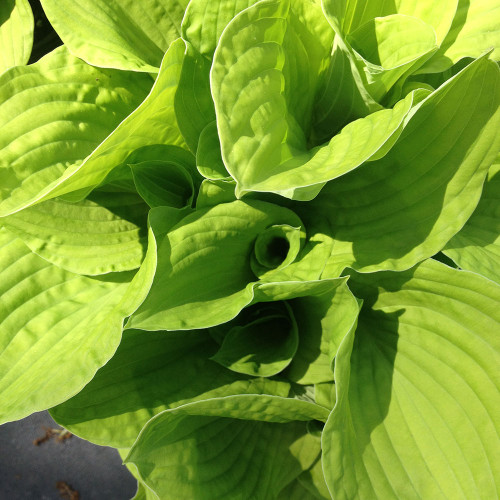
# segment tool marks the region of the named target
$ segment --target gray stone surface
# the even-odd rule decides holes
[[[6,424],[0,426],[0,500],[59,500],[66,497],[61,496],[56,486],[56,482],[64,482],[79,493],[79,500],[127,500],[134,496],[136,489],[136,482],[123,464],[117,451],[111,448],[98,446],[73,436],[60,443],[53,438],[37,446],[33,444],[34,439],[42,437],[45,433],[44,426],[48,428],[60,428],[52,419],[47,412],[40,412],[20,421]]]

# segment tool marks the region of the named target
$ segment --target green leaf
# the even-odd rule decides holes
[[[446,70],[461,59],[467,57],[476,58],[493,49],[490,57],[495,60],[500,60],[500,6],[492,0],[459,0],[457,10],[451,27],[440,49],[430,61],[422,68],[420,72],[440,72]]]
[[[378,17],[383,17],[395,14],[400,14],[417,18],[433,27],[439,44],[443,41],[449,31],[457,9],[458,0],[445,0],[438,2],[432,2],[428,0],[412,0],[374,1],[366,2],[362,0],[322,0],[324,12],[332,26],[339,35],[348,35],[364,24]]]
[[[299,345],[296,354],[286,372],[287,379],[302,384],[316,384],[333,381],[333,361],[341,341],[354,324],[359,312],[358,303],[349,290],[344,279],[333,279],[314,282],[318,289],[291,300],[290,304],[297,322],[299,334]],[[266,286],[264,285],[259,289],[261,293]]]
[[[93,275],[137,269],[142,262],[147,244],[146,220],[148,208],[135,193],[95,191],[89,199],[73,204],[57,199],[44,202],[16,213],[2,220],[2,224],[15,234],[35,253],[49,262],[69,271],[80,274]]]
[[[50,196],[58,196],[80,190],[85,190],[78,195],[80,199],[93,188],[100,184],[113,169],[126,161],[127,157],[136,150],[147,146],[162,145],[178,146],[187,149],[177,122],[174,106],[175,95],[177,91],[184,57],[185,47],[184,42],[179,39],[171,45],[164,57],[158,76],[149,94],[144,100],[92,153],[81,165],[68,169]],[[159,158],[166,161],[170,158]]]
[[[205,208],[217,205],[221,203],[228,203],[236,200],[234,191],[235,189],[235,184],[233,181],[219,180],[213,180],[205,179],[200,186],[196,201],[196,208],[199,209]]]
[[[311,468],[303,472],[291,483],[283,490],[282,490],[276,500],[308,500],[325,499],[330,500],[331,497],[324,479],[322,468],[321,460],[320,457]]]
[[[403,121],[413,104],[413,94],[397,104],[393,110],[382,110],[350,124],[327,145],[309,149],[308,142],[312,127],[311,118],[316,93],[320,88],[322,70],[330,60],[330,51],[317,41],[313,43],[307,36],[312,36],[309,27],[297,20],[294,11],[288,9],[288,2],[265,1],[254,5],[236,16],[226,28],[214,56],[211,79],[224,164],[237,183],[238,197],[250,191],[268,191],[303,200],[313,199],[324,183],[353,169],[379,152],[393,135],[399,135]],[[321,12],[317,22],[324,18]]]
[[[276,302],[246,309],[232,322],[222,326],[227,329],[219,350],[211,359],[233,371],[254,376],[268,377],[278,374],[289,365],[297,350],[299,338],[299,333],[292,309],[284,302]]]
[[[436,37],[434,30],[430,25],[416,18],[400,14],[396,14],[380,18],[376,18],[365,23],[350,34],[347,39],[354,50],[354,56],[364,79],[365,86],[375,100],[380,102],[393,86],[399,81],[400,86],[404,82],[404,78],[420,67],[437,50]]]
[[[237,183],[237,196],[252,191],[264,191],[277,193],[290,198],[308,200],[314,198],[325,182],[348,172],[379,152],[394,134],[399,135],[403,121],[413,104],[413,93],[397,104],[394,109],[382,110],[349,124],[326,145],[309,149],[308,140],[312,130],[312,116],[315,95],[321,83],[318,75],[322,66],[326,66],[331,54],[319,43],[310,43],[304,48],[299,42],[300,37],[312,36],[305,26],[295,19],[295,13],[287,8],[288,2],[265,1],[257,4],[239,14],[226,28],[215,53],[211,76],[212,88],[224,164]]]
[[[137,107],[149,90],[151,83],[150,76],[133,73],[94,68],[68,54],[65,49],[60,47],[33,65],[13,68],[0,76],[0,165],[2,184],[0,188],[0,216],[8,215],[53,195],[50,194],[66,175],[68,171],[75,169],[126,116]]]
[[[169,410],[153,418],[145,427],[126,460],[136,465],[143,481],[158,493],[161,498],[237,499],[254,498],[269,500],[276,498],[280,490],[313,464],[319,451],[319,440],[305,432],[305,423],[292,420],[308,420],[313,415],[324,416],[316,405],[304,401],[268,396],[243,395],[197,402],[173,410]],[[255,421],[241,420],[254,417]]]
[[[157,272],[150,294],[142,306],[129,320],[127,327],[151,330],[181,330],[209,327],[229,320],[236,316],[241,309],[251,302],[253,295],[253,283],[257,281],[249,262],[256,237],[272,224],[286,224],[296,227],[302,226],[300,219],[288,209],[265,202],[255,201],[236,201],[198,210],[187,216],[169,232],[159,247],[159,258]]]
[[[14,66],[23,65],[27,64],[31,53],[33,42],[34,20],[30,5],[28,0],[3,0],[0,6],[0,74]]]
[[[226,169],[222,159],[217,124],[215,120],[210,123],[201,131],[196,152],[196,164],[200,174],[207,179],[214,180],[232,179]]]
[[[355,335],[346,336],[337,355],[335,371],[337,403],[324,429],[322,443],[324,472],[331,494],[337,499],[375,499],[426,498],[445,499],[494,498],[498,496],[499,485],[495,467],[500,457],[498,420],[495,415],[500,402],[498,368],[500,357],[498,334],[500,287],[478,275],[453,269],[432,260],[427,261],[404,273],[384,272],[351,276],[350,284],[355,294],[365,300]]]
[[[136,478],[137,482],[137,491],[135,495],[131,500],[158,500],[158,496],[146,485],[140,480],[139,472],[134,464],[130,463],[126,463],[124,464],[132,475]],[[118,451],[123,461],[129,453],[129,449],[119,449]]]
[[[182,208],[187,206],[191,206],[194,196],[194,190],[193,181],[190,175],[184,166],[172,161],[151,160],[133,164],[130,165],[132,172],[136,189],[139,194],[148,204],[152,208],[159,206],[170,206],[176,208]]]
[[[488,177],[484,186],[482,196],[476,209],[463,228],[449,241],[442,252],[449,257],[463,269],[476,272],[488,278],[500,283],[500,270],[498,264],[500,256],[500,223],[498,209],[500,198],[500,157],[497,161],[489,170]]]
[[[207,2],[204,0],[191,0],[187,7],[181,28],[183,38],[191,43],[196,50],[201,54],[211,59],[223,31],[227,25],[237,14],[255,3],[257,0],[220,0],[216,2]]]
[[[107,364],[98,371],[92,381],[78,394],[62,404],[51,409],[51,414],[56,421],[75,434],[98,444],[116,447],[131,447],[140,431],[151,417],[167,409],[177,407],[194,401],[235,394],[255,393],[266,393],[287,396],[289,389],[289,383],[250,378],[232,373],[208,358],[217,351],[217,345],[205,331],[180,332],[148,332],[136,330],[126,330],[115,354]]]
[[[0,305],[0,327],[2,334],[0,341],[0,421],[5,422],[22,418],[34,412],[46,409],[64,401],[80,391],[93,377],[96,371],[110,359],[120,342],[124,318],[130,315],[143,300],[150,286],[154,273],[156,261],[156,246],[153,240],[143,265],[133,279],[130,273],[109,274],[103,277],[93,278],[76,275],[55,266],[35,255],[18,239],[2,228],[0,234]]]
[[[364,117],[373,112],[381,110],[382,106],[372,98],[361,82],[361,77],[358,69],[354,63],[347,47],[337,36],[334,40],[332,56],[329,62],[321,88],[316,97],[314,104],[310,142],[314,144],[321,144],[327,142],[345,126],[356,119]]]
[[[500,146],[499,125],[500,73],[496,64],[483,57],[471,64],[423,101],[412,116],[395,145],[384,158],[364,165],[360,168],[328,184],[307,209],[328,217],[335,240],[328,273],[324,273],[324,277],[335,277],[347,265],[366,272],[384,269],[403,270],[440,251],[450,238],[460,230],[477,205],[487,170],[492,163]]]
[[[214,106],[211,95],[209,75],[211,64],[212,63],[195,51],[191,45],[187,42],[178,88],[175,95],[175,110],[180,129],[185,140],[192,152],[196,153],[199,139],[201,133],[207,125],[215,120],[215,113]]]
[[[111,0],[84,0],[77,2],[70,0],[41,0],[43,8],[50,22],[72,54],[95,66],[147,72],[157,72],[164,54],[172,42],[180,36],[180,26],[188,0],[146,0],[139,3],[129,0],[125,1]]]

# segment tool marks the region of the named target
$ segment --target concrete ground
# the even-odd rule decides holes
[[[132,498],[136,491],[136,482],[122,463],[118,452],[114,449],[95,445],[74,436],[62,441],[57,439],[57,434],[36,446],[34,440],[43,438],[47,429],[60,429],[47,412],[40,412],[22,420],[0,426],[0,500],[58,500],[62,499],[73,500],[126,500]]]

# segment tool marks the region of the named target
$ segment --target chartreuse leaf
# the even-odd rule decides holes
[[[230,320],[253,299],[253,283],[258,280],[250,266],[250,257],[254,249],[255,239],[270,226],[277,224],[286,224],[293,227],[303,226],[301,220],[288,209],[265,202],[248,200],[248,202],[236,201],[198,210],[187,216],[169,232],[159,247],[159,258],[157,271],[151,292],[142,306],[129,320],[128,327],[151,330],[183,330],[213,326]]]
[[[331,497],[324,479],[322,468],[321,460],[319,457],[313,466],[299,475],[296,479],[280,492],[280,494],[277,498],[277,500],[310,500],[323,499],[330,500]]]
[[[146,485],[141,481],[137,468],[134,464],[130,463],[124,464],[137,481],[137,491],[135,495],[131,500],[159,500],[158,496]],[[117,449],[123,461],[129,453],[129,449],[125,448]]]
[[[159,206],[170,206],[176,208],[182,208],[191,205],[194,197],[194,190],[193,181],[188,171],[181,165],[173,161],[157,160],[152,160],[133,164],[130,165],[137,191],[148,204],[152,208]]]
[[[355,335],[350,334],[344,340],[337,356],[335,371],[337,403],[324,429],[322,441],[324,474],[332,496],[337,499],[378,499],[423,498],[444,499],[497,498],[500,486],[496,466],[500,457],[499,422],[495,416],[500,402],[498,367],[500,361],[498,333],[500,286],[473,273],[455,270],[432,260],[427,261],[404,273],[385,272],[351,276],[350,284],[355,294],[365,300]]]
[[[95,191],[89,198],[81,202],[74,204],[57,199],[49,200],[16,213],[2,220],[2,224],[15,234],[34,252],[49,262],[69,271],[80,274],[95,275],[134,269],[140,267],[147,245],[147,233],[146,224],[148,207],[136,193]]]
[[[333,381],[333,373],[332,369],[333,361],[341,341],[355,322],[359,311],[359,307],[357,302],[350,292],[344,279],[333,279],[316,282],[317,290],[312,290],[300,297],[295,298],[289,302],[298,326],[299,336],[299,345],[296,353],[286,373],[288,379],[301,384],[316,384]],[[265,285],[260,290],[264,289]]]
[[[348,35],[366,23],[378,18],[399,14],[416,18],[433,27],[439,44],[443,41],[449,31],[457,9],[458,0],[445,0],[438,2],[415,0],[374,1],[368,2],[362,0],[322,0],[324,12],[332,26],[339,35]]]
[[[304,385],[324,382],[333,380],[332,363],[340,342],[354,322],[359,310],[357,303],[348,289],[344,278],[326,280],[261,283],[254,290],[254,305],[242,311],[233,321],[215,328],[216,338],[223,332],[222,338],[235,327],[243,327],[256,320],[272,318],[280,301],[286,301],[291,319],[296,325],[299,342],[292,355],[293,359],[288,359],[285,366],[290,365],[285,372],[287,379]],[[283,348],[279,344],[269,348],[268,356],[274,356],[277,364],[285,360]],[[267,341],[270,345],[280,339],[279,331],[275,331]],[[247,355],[256,351],[244,351],[243,347],[236,344],[235,349],[239,349]],[[282,341],[292,336],[284,337],[281,332]]]
[[[471,217],[464,226],[446,245],[442,251],[462,268],[467,270],[476,272],[488,278],[500,283],[500,270],[498,265],[500,256],[500,222],[498,209],[500,200],[500,158],[497,158],[497,162],[490,168],[479,204]]]
[[[360,71],[366,79],[365,86],[375,100],[380,101],[395,84],[405,76],[413,72],[423,64],[437,49],[435,32],[430,25],[414,17],[398,14],[376,18],[365,23],[348,35],[347,39],[354,50],[354,57],[360,67]]]
[[[146,0],[139,3],[132,0],[123,1],[113,0],[86,0],[75,2],[68,0],[40,0],[50,22],[72,54],[95,66],[137,71],[154,72],[158,71],[163,55],[173,41],[179,37],[182,18],[187,4],[187,0]]]
[[[97,69],[72,56],[63,47],[55,50],[35,64],[13,68],[0,76],[0,127],[2,131],[0,138],[0,169],[2,181],[0,188],[0,216],[8,215],[41,200],[51,192],[68,169],[79,165],[120,122],[137,107],[149,90],[151,83],[150,76],[121,71]]]
[[[272,499],[289,483],[315,462],[319,449],[319,440],[306,432],[304,422],[313,418],[324,419],[329,412],[316,405],[303,401],[272,396],[240,395],[191,403],[175,409],[166,411],[151,419],[141,432],[126,460],[137,466],[141,479],[162,498],[239,499],[249,498]]]
[[[242,310],[238,316],[231,321],[209,329],[212,336],[222,346],[212,359],[235,372],[264,377],[275,375],[287,368],[284,374],[288,380],[305,385],[333,381],[332,363],[341,340],[354,323],[359,311],[358,304],[347,287],[344,278],[315,281],[297,281],[266,283],[259,283],[254,288],[253,304]]]
[[[296,321],[291,307],[285,302],[275,302],[267,304],[260,304],[243,311],[232,324],[228,326],[220,348],[211,359],[233,371],[254,376],[268,377],[278,374],[289,365],[297,350],[299,338],[299,333]]]
[[[34,23],[33,14],[28,0],[4,0],[0,5],[0,74],[6,70],[14,66],[27,64],[32,50]]]
[[[213,180],[232,179],[226,169],[222,159],[218,131],[216,121],[210,123],[201,131],[196,152],[196,164],[200,174],[207,179]]]
[[[53,265],[34,254],[17,238],[2,227],[0,231],[0,298],[0,327],[2,334],[0,341],[0,421],[5,422],[22,418],[34,412],[49,408],[66,400],[81,390],[93,377],[96,371],[110,359],[120,342],[124,318],[130,315],[142,301],[149,290],[156,266],[156,244],[151,230],[148,253],[141,268],[134,277],[129,273],[109,274],[103,277],[92,278],[74,274]]]
[[[234,191],[235,189],[235,185],[234,181],[226,180],[212,180],[206,179],[201,183],[196,200],[196,208],[198,209],[210,207],[222,203],[227,203],[235,201],[236,199]]]
[[[223,30],[232,19],[241,11],[256,3],[256,0],[220,0],[217,2],[207,2],[204,0],[191,0],[188,5],[181,26],[182,37],[190,42],[199,53],[211,59]]]
[[[492,0],[458,0],[458,7],[449,32],[444,40],[440,49],[421,70],[421,72],[440,72],[446,70],[461,59],[467,57],[477,58],[486,52],[493,49],[490,57],[495,60],[500,60],[500,6]]]
[[[144,100],[92,153],[83,163],[68,170],[61,179],[57,187],[51,192],[49,196],[58,196],[75,191],[85,189],[90,190],[101,183],[113,168],[123,163],[131,153],[139,148],[161,144],[187,148],[179,128],[174,107],[175,95],[177,91],[184,58],[185,46],[184,42],[179,39],[171,45],[164,57],[160,71],[150,93]]]
[[[321,144],[328,141],[346,125],[350,122],[376,111],[382,110],[382,106],[373,99],[361,82],[361,77],[356,66],[351,60],[350,52],[338,36],[334,40],[332,55],[327,68],[321,88],[316,97],[314,105],[310,140],[311,144]]]
[[[187,42],[186,50],[178,87],[175,97],[175,110],[180,129],[185,140],[192,152],[196,153],[199,139],[201,133],[207,125],[215,120],[215,112],[210,89],[210,81],[209,77],[211,62],[201,55]]]
[[[309,149],[308,143],[313,126],[311,117],[316,94],[322,82],[321,78],[330,58],[330,45],[326,44],[327,36],[318,39],[317,33],[294,12],[294,3],[266,1],[258,3],[242,12],[233,19],[224,31],[214,57],[211,78],[223,159],[228,170],[237,182],[240,195],[252,190],[277,192],[289,197],[300,197],[295,188],[314,186],[314,190],[307,189],[300,195],[301,199],[310,199],[317,193],[323,183],[354,168],[377,152],[399,128],[404,117],[412,105],[411,98],[399,104],[395,110],[383,110],[351,125],[325,147]],[[318,32],[331,35],[321,11],[317,13],[315,4],[307,4],[310,15],[316,22]]]
[[[124,330],[122,341],[115,354],[107,364],[98,371],[92,381],[78,394],[62,404],[51,409],[51,414],[55,420],[75,434],[98,444],[116,447],[131,447],[142,428],[151,417],[167,409],[177,407],[193,401],[234,394],[265,393],[288,396],[289,383],[251,378],[233,373],[208,358],[217,351],[217,345],[205,331],[177,332],[148,332],[136,330]]]
[[[483,57],[472,63],[427,98],[413,115],[397,142],[384,158],[367,164],[327,185],[317,199],[309,203],[308,210],[329,217],[335,241],[328,275],[338,276],[337,272],[347,266],[366,271],[385,269],[405,269],[441,250],[448,240],[459,231],[476,207],[487,170],[494,160],[500,145],[498,130],[500,123],[500,73],[497,65]]]
[[[312,117],[315,96],[322,82],[321,76],[330,59],[330,50],[320,43],[306,24],[302,23],[288,2],[265,1],[258,3],[242,12],[232,20],[224,31],[214,57],[211,75],[212,90],[224,164],[237,183],[238,197],[252,190],[274,192],[290,198],[309,200],[317,194],[325,182],[352,170],[377,153],[401,128],[403,120],[413,105],[413,93],[397,104],[394,109],[382,110],[349,124],[326,145],[310,149],[308,143],[313,130]],[[318,32],[326,21],[321,11],[317,15]],[[309,4],[311,17],[318,5]]]

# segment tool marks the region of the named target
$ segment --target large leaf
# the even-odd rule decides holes
[[[437,49],[435,32],[430,25],[410,16],[397,14],[380,18],[376,18],[365,23],[349,35],[347,39],[353,49],[354,58],[364,79],[364,85],[376,101],[381,101],[389,91],[397,82],[402,83],[405,77],[420,67]]]
[[[109,360],[120,342],[124,318],[130,315],[142,301],[150,286],[154,273],[156,261],[156,245],[151,232],[150,248],[142,267],[133,279],[130,273],[109,274],[104,277],[91,278],[73,274],[51,264],[34,254],[19,240],[4,229],[0,229],[0,257],[1,261],[0,292],[0,421],[4,422],[21,418],[60,403],[77,393],[91,380],[97,370]]]
[[[0,165],[2,181],[0,188],[0,216],[11,214],[40,200],[53,190],[71,167],[76,168],[127,115],[134,110],[148,92],[151,85],[151,78],[147,75],[111,70],[102,70],[89,66],[82,61],[68,54],[66,48],[59,48],[31,66],[13,68],[0,76]]]
[[[500,60],[500,6],[494,0],[459,0],[457,11],[450,30],[437,54],[420,70],[424,72],[439,72],[445,70],[463,58],[468,57],[477,58],[486,51],[493,49],[491,57],[496,60]]]
[[[11,67],[19,65],[23,65],[27,64],[32,50],[34,23],[33,14],[28,0],[3,0],[0,6],[0,74]]]
[[[123,162],[137,149],[155,145],[167,145],[187,148],[179,128],[174,107],[175,96],[178,89],[185,54],[185,43],[179,39],[171,45],[164,57],[158,76],[149,94],[144,100],[92,153],[81,165],[68,169],[50,196],[59,196],[73,191],[84,190],[83,195],[81,191],[78,197],[83,198],[84,194],[101,183],[112,170]],[[158,159],[169,161],[168,157]]]
[[[187,4],[187,0],[144,0],[139,3],[132,0],[83,0],[76,2],[69,0],[40,0],[50,22],[72,54],[96,66],[138,71],[153,72],[158,71],[163,55],[173,41],[179,37],[182,18]]]
[[[244,395],[197,402],[157,415],[145,427],[126,459],[137,466],[141,479],[162,498],[236,499],[257,498],[264,500],[276,498],[280,490],[313,464],[319,451],[319,439],[305,432],[305,423],[295,421],[324,416],[316,405],[297,400],[266,396]]]
[[[396,0],[388,1],[380,0],[367,2],[363,0],[322,0],[324,11],[333,27],[339,35],[348,35],[366,23],[378,17],[383,17],[398,14],[409,16],[419,19],[433,27],[439,44],[443,41],[450,29],[457,9],[458,0],[443,0],[439,2],[434,2],[430,0]]]
[[[211,59],[223,31],[229,22],[241,11],[256,3],[256,0],[220,0],[216,2],[206,2],[206,0],[190,0],[181,26],[183,38],[189,41],[199,53]]]
[[[187,216],[169,232],[159,247],[158,268],[150,294],[142,306],[130,319],[128,327],[151,330],[183,330],[213,326],[231,319],[253,299],[253,283],[259,279],[252,271],[250,263],[255,241],[258,235],[274,224],[287,224],[293,227],[303,226],[301,220],[288,209],[265,202],[253,201],[246,202],[236,201],[198,210]]]
[[[498,334],[500,287],[476,274],[455,270],[435,261],[429,260],[404,273],[385,272],[351,276],[350,284],[355,294],[365,299],[355,335],[347,335],[337,356],[335,372],[337,403],[323,431],[323,470],[330,490],[335,499],[446,499],[497,498],[500,486],[496,466],[500,458],[499,421],[495,416],[500,403],[498,367],[500,360],[500,345]]]
[[[479,204],[471,217],[464,226],[447,244],[443,252],[462,268],[467,270],[476,272],[495,281],[500,283],[500,270],[499,266],[500,256],[500,222],[498,210],[500,199],[500,157],[490,169]]]
[[[288,2],[263,1],[238,14],[225,29],[214,56],[211,79],[224,163],[237,182],[237,194],[242,195],[251,190],[276,192],[285,196],[303,199],[312,199],[325,182],[352,170],[380,151],[393,135],[399,132],[404,118],[413,104],[413,95],[397,104],[394,110],[382,110],[349,125],[327,145],[310,149],[309,140],[313,125],[311,121],[315,96],[322,81],[320,77],[330,58],[330,51],[290,7]],[[321,11],[317,16],[318,31],[322,33],[324,20]]]
[[[458,0],[445,0],[441,2],[432,2],[417,0],[397,0],[389,2],[381,1],[367,2],[356,0],[345,0],[339,1],[323,0],[322,3],[325,14],[336,33],[337,44],[342,48],[351,64],[352,72],[356,86],[355,92],[361,93],[366,105],[370,105],[370,99],[363,93],[369,91],[369,97],[387,105],[392,104],[399,99],[406,78],[426,63],[436,51],[448,32],[455,14]]]
[[[364,165],[358,169],[328,184],[317,198],[308,205],[306,209],[328,217],[335,240],[329,273],[324,276],[338,276],[339,269],[349,266],[365,271],[384,269],[406,269],[441,250],[448,240],[460,230],[477,205],[488,168],[492,163],[500,146],[498,130],[500,123],[500,73],[497,65],[483,57],[471,64],[427,98],[413,115],[397,142],[384,158]],[[295,211],[301,213],[300,203]]]
[[[311,73],[318,72],[308,61],[314,60],[296,47],[298,35],[288,40],[285,35],[293,32],[294,25],[287,31],[288,23],[282,11],[288,2],[259,2],[259,3],[243,12],[232,21],[225,31],[214,56],[211,78],[223,159],[227,169],[237,182],[237,192],[240,196],[250,191],[271,191],[290,198],[306,200],[314,198],[326,181],[345,174],[381,151],[393,136],[400,133],[403,121],[417,98],[411,94],[392,109],[381,110],[349,124],[327,144],[309,149],[308,144],[309,135],[313,133],[311,118],[318,81],[306,81]],[[297,74],[292,73],[293,67]]]
[[[77,395],[51,410],[51,414],[56,421],[76,434],[98,444],[116,447],[131,447],[142,428],[151,417],[167,409],[176,407],[193,401],[234,394],[265,393],[287,396],[289,389],[289,383],[248,378],[231,372],[208,358],[216,351],[217,345],[205,331],[182,332],[148,332],[136,330],[125,330],[121,344],[113,357],[104,367],[99,370],[91,382]]]
[[[191,151],[196,153],[200,134],[207,125],[215,120],[215,112],[210,89],[210,81],[209,77],[211,62],[202,56],[188,43],[186,46],[186,50],[184,58],[177,91],[175,97],[175,110],[180,129],[185,140]]]
[[[294,298],[290,303],[299,329],[299,343],[297,351],[286,373],[288,379],[301,384],[316,384],[333,381],[333,361],[342,339],[355,323],[359,310],[358,303],[349,290],[346,283],[342,278],[335,280],[322,280],[316,283],[322,285],[316,293],[307,292],[301,297]],[[259,290],[260,294],[266,289],[273,288],[273,285],[263,285]],[[274,287],[280,289],[279,285]]]
[[[16,213],[2,220],[2,223],[21,239],[34,252],[53,264],[75,273],[93,275],[130,270],[139,267],[143,259],[147,242],[146,222],[148,206],[134,193],[97,191],[87,200],[74,204],[57,199],[44,202]]]

